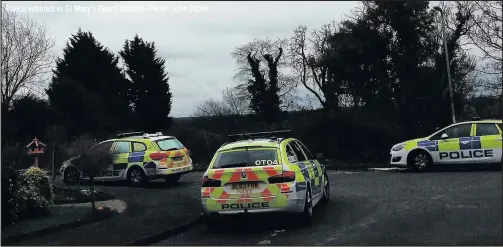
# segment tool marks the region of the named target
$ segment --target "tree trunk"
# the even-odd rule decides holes
[[[95,201],[94,188],[94,176],[91,176],[90,179],[90,186],[91,196],[92,208],[92,212],[95,213],[96,211]]]

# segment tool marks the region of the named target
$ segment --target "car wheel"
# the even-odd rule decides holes
[[[408,162],[408,166],[414,170],[416,171],[420,171],[420,172],[428,170],[431,166],[432,162],[432,160],[430,156],[427,152],[423,151],[418,151],[414,153],[413,153]]]
[[[67,185],[73,185],[77,183],[79,179],[79,173],[77,169],[72,167],[67,167],[64,171],[64,183]]]
[[[147,178],[144,172],[141,168],[137,167],[133,167],[128,171],[127,178],[129,185],[135,187],[140,187],[144,186],[147,182]]]
[[[323,193],[321,201],[321,204],[324,205],[328,204],[330,200],[330,186],[328,176],[326,172],[324,174],[324,184]]]
[[[164,178],[165,182],[169,184],[173,184],[177,182],[181,177],[181,175],[173,175],[165,177]]]
[[[302,211],[301,216],[302,223],[306,224],[310,224],[312,222],[313,212],[313,207],[312,194],[310,185],[308,185],[306,189],[306,195],[305,200],[303,213]]]

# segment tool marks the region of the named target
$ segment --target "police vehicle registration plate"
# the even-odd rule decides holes
[[[233,183],[231,186],[232,190],[243,190],[254,189],[258,189],[259,187],[259,186],[258,182],[248,182],[244,183]]]

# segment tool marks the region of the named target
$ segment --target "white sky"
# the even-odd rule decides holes
[[[120,51],[126,39],[132,39],[135,33],[148,42],[155,41],[159,56],[166,60],[166,69],[170,78],[169,82],[173,96],[172,116],[177,117],[190,116],[198,102],[211,98],[220,99],[224,87],[238,84],[233,78],[237,66],[231,55],[232,49],[256,38],[276,37],[287,38],[292,36],[295,28],[302,24],[311,29],[317,28],[334,20],[339,20],[359,3],[355,1],[323,2],[207,2],[64,2],[22,2],[2,1],[11,11],[24,12],[39,24],[46,25],[55,40],[54,55],[61,56],[62,50],[71,34],[75,34],[79,27],[86,31],[91,31],[100,43],[115,53]],[[185,8],[183,12],[174,12],[173,7]],[[135,11],[126,9],[125,7],[136,7]],[[157,12],[151,8],[157,6]],[[195,7],[199,7],[199,11],[194,11]]]

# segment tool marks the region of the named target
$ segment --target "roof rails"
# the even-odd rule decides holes
[[[272,139],[276,139],[289,136],[292,132],[291,130],[278,130],[278,131],[258,132],[252,133],[248,133],[234,134],[227,136],[233,141],[251,139],[265,138]]]
[[[141,131],[142,132],[138,131],[140,132],[135,132],[121,133],[116,135],[117,138],[121,138],[134,136],[147,138],[150,137],[162,136],[164,134],[161,132],[152,133],[148,133]]]
[[[116,135],[116,138],[121,138],[133,136],[136,136],[145,134],[145,132],[128,132],[126,133],[120,133]]]
[[[501,119],[484,118],[477,117],[473,117],[472,116],[471,121],[501,121]]]

